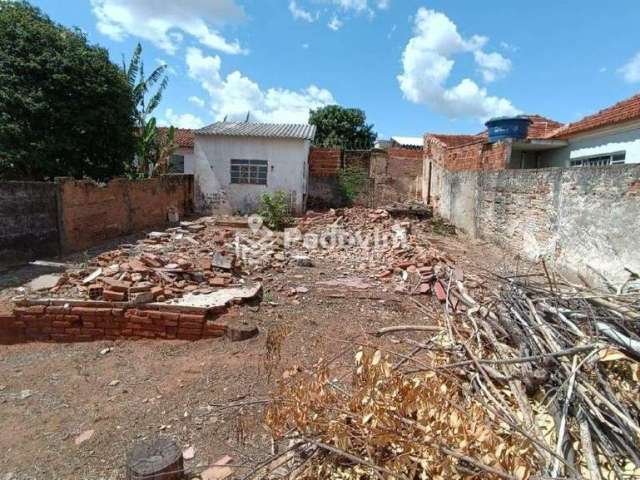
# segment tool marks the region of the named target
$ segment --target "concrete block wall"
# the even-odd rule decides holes
[[[58,220],[56,190],[55,184],[42,182],[0,182],[0,264],[7,263],[12,263],[22,258],[35,258],[41,256],[57,255],[60,249],[58,230]]]
[[[599,167],[575,167],[528,170],[478,171],[450,172],[442,169],[437,172],[441,185],[437,201],[434,205],[435,211],[471,236],[487,240],[531,260],[544,258],[566,274],[581,274],[595,284],[601,284],[603,277],[615,284],[622,284],[629,276],[627,268],[635,272],[640,271],[640,257],[637,250],[637,239],[640,235],[640,164]]]

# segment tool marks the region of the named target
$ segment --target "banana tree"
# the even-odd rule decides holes
[[[153,70],[149,76],[145,76],[144,64],[142,60],[142,46],[138,42],[128,66],[123,62],[123,70],[133,94],[132,114],[138,131],[137,160],[137,165],[143,175],[150,175],[150,165],[155,162],[153,145],[157,135],[156,130],[156,120],[151,115],[161,102],[163,94],[168,85],[168,78],[166,74],[167,65],[162,65]],[[147,96],[157,85],[157,89],[147,101]]]

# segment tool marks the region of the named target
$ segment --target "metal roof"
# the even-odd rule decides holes
[[[422,137],[417,137],[395,136],[391,136],[391,140],[397,143],[402,146],[423,147],[424,141]]]
[[[217,122],[194,132],[197,135],[214,135],[235,136],[258,137],[285,138],[313,140],[316,132],[316,126],[305,124],[277,124],[237,122]]]

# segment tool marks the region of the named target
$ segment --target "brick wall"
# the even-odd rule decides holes
[[[436,172],[441,180],[441,187],[435,207],[436,211],[471,236],[485,239],[532,260],[543,258],[567,274],[578,272],[595,283],[602,283],[602,277],[607,278],[615,285],[625,282],[629,274],[627,270],[640,271],[640,259],[634,239],[640,238],[640,164],[602,167],[556,168],[528,170],[476,171],[451,172],[444,170]]]
[[[63,180],[59,182],[60,187],[62,244],[65,251],[75,251],[87,248],[109,239],[146,229],[164,227],[168,222],[168,212],[170,208],[175,208],[181,216],[191,209],[192,201],[193,177],[189,175],[167,175],[162,177],[135,181],[116,178],[103,187],[88,181]]]
[[[15,308],[12,314],[0,314],[0,344],[9,344],[33,341],[73,343],[86,341],[126,339],[171,339],[194,340],[224,336],[228,328],[227,322],[200,311],[172,311],[148,305],[138,308],[132,308],[125,303],[68,301],[58,302],[52,300],[44,304],[26,305]]]
[[[56,187],[54,183],[36,182],[0,182],[0,263],[11,263],[24,259],[33,259],[41,256],[56,255],[60,249],[57,223],[58,219],[56,193]]]
[[[339,149],[317,148],[311,148],[309,155],[309,173],[311,177],[331,177],[336,175],[340,167],[341,163],[342,151]]]
[[[115,179],[105,185],[99,185],[92,182],[61,178],[53,182],[0,182],[0,262],[32,260],[39,257],[56,255],[60,252],[71,252],[88,248],[109,239],[147,229],[162,228],[168,224],[168,210],[175,209],[181,216],[191,211],[193,200],[193,175],[166,175],[156,178],[134,181]]]
[[[387,169],[387,175],[394,177],[406,177],[413,178],[421,176],[423,167],[422,164],[423,151],[420,149],[390,148],[386,151],[388,152]]]
[[[459,171],[468,170],[472,171],[483,170],[498,170],[505,169],[507,165],[511,150],[511,146],[509,142],[501,142],[490,144],[483,140],[465,145],[447,148],[444,157],[437,157],[444,163],[440,164],[450,171]]]

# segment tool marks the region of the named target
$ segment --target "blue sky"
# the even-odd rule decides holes
[[[596,0],[529,2],[481,1],[345,0],[69,0],[37,0],[32,2],[63,25],[81,27],[92,42],[105,46],[118,64],[141,40],[147,69],[164,61],[170,66],[170,85],[156,116],[163,122],[185,127],[197,127],[225,117],[243,119],[249,109],[254,120],[280,122],[305,122],[308,108],[332,103],[362,108],[381,136],[420,135],[426,132],[473,133],[482,129],[483,120],[490,116],[523,112],[540,114],[564,122],[572,121],[640,91],[640,1],[618,0],[604,4]]]

